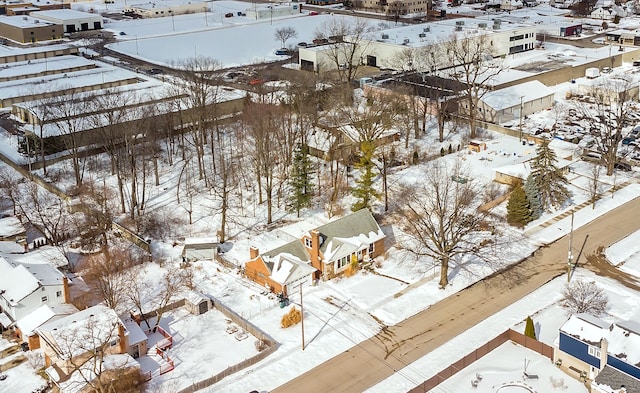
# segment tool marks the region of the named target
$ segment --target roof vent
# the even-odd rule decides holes
[[[426,34],[424,33],[420,33],[418,34],[419,38],[425,38],[426,36]]]
[[[430,32],[430,27],[424,27],[423,30],[423,32]]]
[[[466,23],[464,21],[456,21],[456,26],[462,26]]]
[[[485,29],[487,27],[487,23],[479,23],[478,26],[478,28]]]
[[[462,31],[462,26],[456,26],[455,29],[455,31]]]
[[[382,37],[382,39],[389,39],[389,35],[388,34],[384,34],[383,32]]]
[[[407,44],[410,42],[409,38],[404,38],[403,43],[404,44],[406,45]]]

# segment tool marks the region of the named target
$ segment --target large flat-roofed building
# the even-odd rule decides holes
[[[64,2],[51,0],[44,1],[36,0],[31,1],[9,0],[0,4],[0,15],[5,14],[9,16],[23,15],[27,15],[31,12],[37,11],[59,9],[70,9],[70,1],[65,4]]]
[[[30,43],[58,39],[62,37],[63,33],[62,26],[51,22],[28,16],[8,16],[0,18],[0,36],[15,42],[24,43]]]
[[[103,28],[103,19],[101,15],[66,9],[58,9],[60,10],[37,11],[30,14],[32,17],[58,24],[62,26],[65,33],[73,33],[78,31],[99,30]]]
[[[360,8],[366,11],[371,11],[394,15],[423,14],[427,12],[429,4],[432,2],[428,0],[363,0]]]
[[[167,1],[153,1],[142,3],[129,4],[124,6],[124,13],[133,13],[141,16],[144,18],[148,18],[169,17],[169,16],[204,12],[208,11],[208,4],[205,2],[190,2],[178,0],[171,0]]]
[[[66,55],[74,55],[79,53],[78,48],[74,46],[63,44],[59,44],[57,45],[39,46],[20,48],[3,45],[0,45],[0,64],[5,64],[39,59],[43,59]]]
[[[299,48],[299,60],[301,68],[318,72],[332,70],[343,64],[348,59],[342,59],[336,64],[333,54],[346,51],[336,51],[336,45],[350,45],[357,44],[357,55],[352,58],[361,64],[381,68],[396,70],[402,70],[405,65],[399,59],[406,58],[406,51],[413,51],[424,50],[432,46],[454,39],[460,40],[483,39],[488,40],[493,52],[487,54],[496,57],[534,49],[536,41],[536,27],[531,25],[511,23],[507,24],[498,19],[491,21],[486,21],[469,18],[454,19],[406,26],[376,31],[357,41],[351,41],[352,37],[344,37],[344,43],[332,43],[321,47]],[[456,64],[446,64],[447,58],[442,58],[438,68],[449,67]]]

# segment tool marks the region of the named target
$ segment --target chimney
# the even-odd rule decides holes
[[[250,250],[250,259],[252,259],[252,260],[258,257],[259,255],[259,249],[253,246],[251,246],[249,252]]]
[[[122,323],[118,323],[119,348],[120,352],[118,353],[122,354],[127,353],[128,341],[126,336],[124,327]]]
[[[320,245],[320,233],[315,229],[310,231],[311,241],[311,249],[309,250],[311,265],[317,269],[321,272],[323,271],[320,259],[320,253],[319,249]]]
[[[65,277],[63,277],[63,288],[64,302],[67,303],[71,303],[71,297],[69,287],[68,279],[65,275]]]

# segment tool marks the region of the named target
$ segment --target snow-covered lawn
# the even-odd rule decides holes
[[[634,275],[640,280],[640,231],[638,231],[633,233],[606,249],[605,254],[609,262],[618,267],[622,270]]]
[[[29,393],[41,387],[46,386],[47,382],[42,377],[36,373],[29,360],[26,360],[17,366],[9,369],[0,373],[0,375],[5,375],[6,379],[0,381],[0,392],[15,393]],[[24,357],[25,353],[18,349],[18,351],[12,354],[0,359],[0,366],[4,366],[15,360]],[[16,342],[11,342],[0,336],[0,352],[16,345]]]

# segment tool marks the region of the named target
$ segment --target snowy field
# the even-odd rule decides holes
[[[640,231],[631,234],[617,243],[607,248],[605,252],[605,255],[610,263],[618,267],[622,270],[634,275],[640,277]]]

